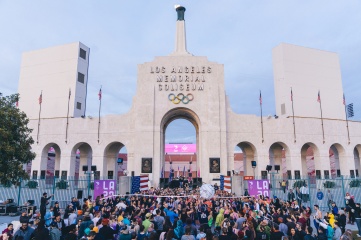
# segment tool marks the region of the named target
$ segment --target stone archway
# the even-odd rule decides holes
[[[346,172],[346,171],[347,168],[343,167],[340,160],[346,160],[345,157],[345,151],[341,144],[335,143],[336,144],[332,144],[329,149],[330,169],[331,178],[340,177],[340,175],[347,175],[350,174]]]
[[[359,144],[355,146],[354,149],[353,154],[354,152],[354,156],[355,172],[355,176],[358,177],[360,176],[361,172],[361,144]]]
[[[124,144],[120,142],[110,142],[106,147],[104,151],[103,170],[103,171],[102,175],[108,179],[116,179],[120,176],[123,176],[123,171],[127,169],[127,160],[126,155],[119,157],[119,153],[121,149],[125,148]],[[119,163],[118,161],[119,158]]]
[[[89,171],[91,170],[93,153],[92,147],[89,144],[85,142],[81,142],[76,144],[75,144],[71,152],[71,161],[68,176],[75,176],[76,169],[80,169],[78,171],[80,177],[86,176],[86,174],[83,170],[83,166],[87,166]],[[76,164],[77,160],[78,158],[79,164],[79,165]]]
[[[49,144],[45,145],[42,151],[41,160],[40,177],[41,178],[46,178],[52,180],[54,176],[59,177],[60,173],[60,172],[61,151],[59,145],[55,143],[47,143]]]
[[[287,163],[288,161],[289,163],[290,155],[289,148],[285,143],[281,142],[275,142],[270,146],[269,151],[269,163],[272,167],[273,165],[272,171],[276,170],[274,166],[279,164],[280,168],[277,175],[276,173],[276,178],[281,179],[287,179],[288,175],[292,175],[292,173],[288,174]]]
[[[256,175],[256,168],[252,167],[252,161],[256,161],[256,165],[257,164],[256,157],[257,159],[257,154],[255,146],[252,143],[248,142],[241,142],[236,145],[235,149],[237,148],[241,150],[241,152],[234,151],[234,174],[237,175],[248,176],[252,176]]]
[[[314,143],[308,142],[303,145],[301,149],[302,173],[301,171],[301,174],[303,178],[305,178],[310,177],[313,182],[315,181],[316,173],[316,160],[318,165],[319,163],[320,165],[319,151],[317,147]]]
[[[160,142],[161,150],[161,164],[160,169],[165,171],[169,171],[173,167],[168,164],[166,166],[165,143],[165,136],[166,130],[169,124],[175,120],[180,119],[184,119],[190,122],[194,126],[196,133],[196,147],[199,146],[200,140],[200,134],[199,136],[200,128],[200,120],[196,113],[189,109],[182,107],[178,108],[175,108],[169,111],[163,116],[160,127],[161,143]],[[200,165],[200,161],[196,161],[196,164],[192,164],[192,168],[193,166],[201,177],[202,172]],[[197,147],[196,154],[196,159],[201,159],[201,152],[198,147]],[[192,176],[194,177],[194,172]],[[193,173],[194,169],[192,169]]]

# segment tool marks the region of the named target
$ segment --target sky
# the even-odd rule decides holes
[[[300,1],[288,0],[265,0],[261,1],[239,0],[218,1],[214,0],[161,0],[143,1],[139,0],[123,1],[66,0],[60,1],[33,0],[29,1],[0,0],[0,90],[5,96],[17,92],[22,52],[29,51],[79,41],[90,47],[90,60],[88,84],[87,115],[97,116],[98,107],[98,91],[102,85],[102,115],[126,113],[130,109],[136,89],[137,75],[137,64],[152,61],[155,56],[168,56],[174,49],[176,13],[173,5],[179,4],[186,7],[185,19],[188,51],[196,56],[207,56],[209,61],[224,64],[226,93],[229,98],[232,110],[237,113],[260,115],[258,101],[260,89],[262,93],[264,115],[275,114],[275,106],[272,63],[272,49],[283,42],[337,53],[340,59],[343,87],[347,103],[354,103],[355,117],[351,119],[361,121],[361,104],[359,96],[361,92],[361,1],[357,0],[304,0]],[[187,123],[174,128],[176,132],[182,132]]]

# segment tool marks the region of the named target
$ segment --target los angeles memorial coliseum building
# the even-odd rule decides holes
[[[37,176],[46,174],[49,149],[52,149],[55,160],[54,172],[63,176],[85,175],[78,165],[96,165],[98,175],[105,176],[116,170],[119,151],[124,145],[127,150],[126,158],[128,174],[139,175],[143,173],[149,174],[151,185],[159,185],[163,168],[167,177],[170,167],[170,161],[165,153],[165,130],[174,119],[185,119],[190,121],[196,129],[196,152],[192,167],[193,176],[199,175],[203,182],[209,183],[221,175],[234,174],[265,176],[266,165],[281,165],[279,174],[294,177],[313,174],[325,177],[335,174],[350,175],[358,175],[361,170],[360,162],[361,144],[361,123],[353,121],[346,122],[340,66],[337,54],[330,52],[287,44],[281,44],[273,49],[274,86],[277,118],[268,116],[244,115],[234,113],[230,107],[224,85],[224,65],[209,61],[205,56],[194,56],[187,51],[184,15],[185,8],[177,7],[175,51],[167,56],[155,57],[154,61],[138,65],[137,89],[130,111],[122,115],[102,116],[98,134],[99,119],[85,117],[88,78],[89,48],[80,42],[23,53],[19,85],[20,100],[19,106],[29,117],[35,143],[32,148],[36,153],[36,157],[31,166],[31,174]],[[241,149],[242,161],[238,163],[234,150],[237,145]],[[316,101],[318,90],[322,95],[322,120],[320,113],[320,104]],[[43,98],[40,120],[38,100],[41,89]],[[290,92],[291,86],[293,90],[294,115],[293,119]],[[256,168],[252,169],[251,161],[256,161]],[[64,104],[69,99],[69,106]],[[70,98],[67,92],[71,89]],[[308,166],[311,160],[313,167]]]

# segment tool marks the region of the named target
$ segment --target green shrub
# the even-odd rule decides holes
[[[38,182],[34,180],[29,180],[27,184],[24,186],[29,186],[27,187],[33,189],[38,187]]]
[[[324,188],[334,188],[336,186],[335,182],[331,181],[325,181],[323,184]]]
[[[357,179],[350,181],[349,185],[351,188],[356,187],[360,187],[361,183],[361,181]]]
[[[68,185],[68,182],[64,180],[61,180],[56,183],[56,187],[59,189],[67,189]]]
[[[304,180],[298,180],[294,182],[293,187],[294,188],[299,187],[297,188],[301,188],[303,186],[307,186],[306,181]]]

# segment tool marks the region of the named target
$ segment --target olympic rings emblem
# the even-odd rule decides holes
[[[175,93],[170,93],[168,96],[169,101],[170,101],[175,104],[179,104],[181,101],[183,104],[187,104],[194,99],[194,98],[193,94],[189,93],[186,95],[182,94],[184,93],[180,93],[177,95],[173,94]]]

